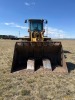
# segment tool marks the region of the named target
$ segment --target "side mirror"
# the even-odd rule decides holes
[[[45,23],[47,24],[48,22],[46,19]]]
[[[25,23],[27,23],[27,20],[25,20]]]

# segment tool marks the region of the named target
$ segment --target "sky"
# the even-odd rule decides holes
[[[46,35],[52,38],[75,38],[75,0],[0,0],[0,36],[1,34],[12,35],[19,36],[21,37],[27,35],[28,37],[28,24],[24,23],[25,19],[47,19],[48,21],[48,26],[47,24],[45,28],[46,30],[45,35]]]

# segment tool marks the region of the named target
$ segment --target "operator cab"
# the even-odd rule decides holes
[[[44,28],[44,24],[47,24],[47,20],[39,19],[28,19],[30,20],[25,20],[25,23],[27,23],[28,21],[29,25],[29,29],[28,30],[30,39],[32,40],[30,41],[36,41],[34,42],[39,41],[43,41],[44,39],[44,32],[45,32]]]
[[[30,25],[30,31],[39,31],[37,32],[43,31],[43,20],[28,20],[30,21],[29,25],[30,23],[29,27]]]
[[[28,19],[30,20],[25,20],[25,23],[29,22],[29,31],[39,31],[37,32],[42,31],[44,30],[44,23],[47,24],[47,20],[41,19]]]

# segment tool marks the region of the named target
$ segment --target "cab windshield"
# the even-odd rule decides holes
[[[30,23],[30,30],[33,31],[42,31],[43,29],[43,23],[41,22],[36,22],[34,21]]]

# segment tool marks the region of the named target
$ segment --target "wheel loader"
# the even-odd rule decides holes
[[[32,70],[36,71],[37,70],[41,67],[41,68],[48,69],[54,72],[67,72],[67,68],[64,57],[63,50],[61,42],[53,41],[52,42],[51,38],[49,38],[44,35],[45,31],[44,27],[45,25],[45,23],[46,25],[48,21],[43,19],[29,19],[24,21],[26,22],[24,23],[29,23],[29,27],[28,31],[29,33],[29,37],[25,37],[21,42],[16,42],[14,50],[13,60],[12,65],[11,72],[13,72],[24,69],[28,70]]]

